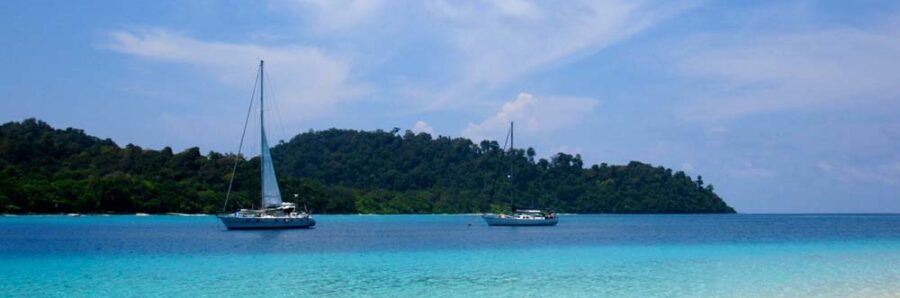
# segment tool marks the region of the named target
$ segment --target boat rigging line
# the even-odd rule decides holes
[[[241,159],[241,153],[245,136],[247,129],[253,105],[255,98],[256,91],[261,73],[261,69],[257,74],[254,80],[254,86],[250,98],[250,102],[244,124],[240,141],[232,171],[227,190],[226,195],[225,201],[223,204],[222,212],[226,212],[227,204],[229,200],[232,189],[237,167],[239,162]],[[236,200],[240,208],[243,208],[241,202]]]

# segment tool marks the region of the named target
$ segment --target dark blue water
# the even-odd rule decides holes
[[[536,288],[556,296],[594,296],[599,293],[616,296],[765,296],[777,295],[854,296],[893,296],[900,288],[900,215],[563,215],[556,227],[487,227],[478,216],[404,215],[396,216],[317,216],[318,226],[311,230],[228,231],[213,217],[139,216],[34,216],[0,217],[0,293],[17,295],[44,294],[51,296],[118,296],[222,294],[264,295],[254,289],[268,284],[281,295],[356,296],[436,295],[440,296],[507,295],[522,288]],[[758,282],[770,285],[760,289]]]

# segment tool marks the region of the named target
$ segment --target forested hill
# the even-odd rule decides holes
[[[584,165],[579,155],[558,154],[549,160],[536,158],[534,150],[525,148],[505,153],[496,142],[475,143],[463,138],[433,137],[427,134],[399,133],[398,129],[372,132],[332,129],[304,133],[271,149],[285,200],[306,203],[317,213],[460,213],[498,211],[511,204],[548,208],[561,212],[592,213],[733,213],[733,209],[714,193],[712,185],[704,185],[700,177],[695,180],[681,172],[636,162],[625,165]],[[164,213],[168,212],[213,213],[221,210],[235,155],[211,152],[203,156],[197,147],[175,153],[168,147],[158,150],[145,149],[131,144],[119,148],[112,140],[96,138],[76,129],[57,130],[39,120],[29,119],[22,122],[11,122],[0,126],[0,213],[53,213],[68,212],[91,213]],[[257,201],[259,190],[258,157],[239,162],[230,211],[239,206],[249,207]]]

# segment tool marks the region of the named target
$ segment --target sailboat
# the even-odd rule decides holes
[[[553,212],[544,210],[527,208],[518,208],[511,201],[511,214],[499,213],[501,214],[488,214],[481,216],[489,226],[552,226],[558,224],[558,216]],[[510,146],[510,152],[513,152],[514,128],[514,123],[510,121],[510,128],[508,134],[508,139]],[[515,197],[511,191],[510,200],[512,201]],[[512,181],[513,175],[510,173],[509,177]],[[513,192],[515,186],[513,184]]]
[[[297,210],[296,203],[283,202],[266,136],[264,122],[264,103],[263,98],[264,92],[264,60],[259,62],[259,72],[260,134],[261,153],[260,158],[261,176],[260,209],[241,209],[232,213],[219,214],[218,217],[228,230],[247,229],[270,229],[303,228],[313,227],[316,223],[307,210]],[[237,159],[233,168],[223,211],[227,205],[234,179],[237,163],[241,159]],[[238,157],[243,146],[243,133],[238,151]],[[245,134],[249,116],[243,128]]]

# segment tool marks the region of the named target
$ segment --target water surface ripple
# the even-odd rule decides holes
[[[311,230],[228,231],[213,217],[139,216],[20,216],[0,218],[0,296],[271,296],[470,296],[475,295],[506,296],[729,297],[789,296],[862,297],[900,297],[900,215],[563,215],[557,227],[488,227],[476,215],[321,216],[317,216],[318,226]]]

